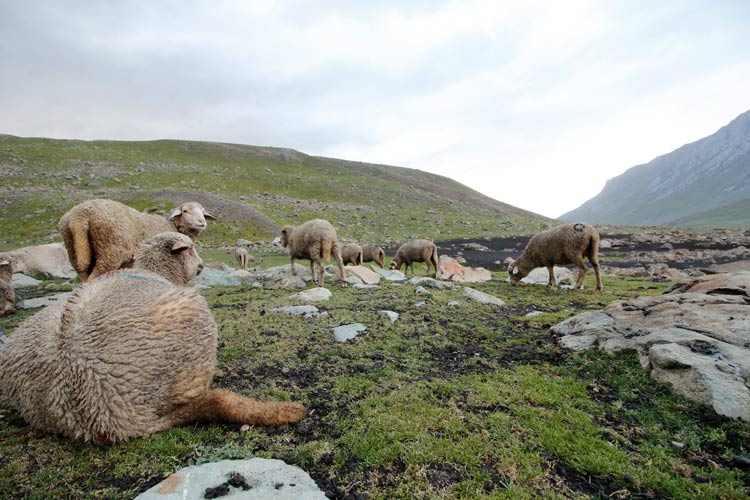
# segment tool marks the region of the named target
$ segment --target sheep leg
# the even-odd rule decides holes
[[[583,284],[584,279],[587,273],[587,269],[582,259],[577,259],[576,265],[579,269],[578,277],[577,278],[575,288],[577,289],[581,289]]]
[[[312,258],[310,261],[310,266],[312,278],[312,283],[313,285],[317,285],[318,281],[317,283],[315,272],[315,262]]]
[[[547,267],[546,265],[549,275],[549,279],[548,286],[552,288],[553,289],[557,289],[557,286],[554,274],[554,265],[548,265]]]
[[[603,290],[603,287],[600,272],[600,266],[598,260],[594,261],[591,261],[594,269],[596,280],[596,290],[600,292],[604,291]]]
[[[227,390],[214,389],[207,391],[203,397],[191,403],[184,405],[169,415],[168,419],[177,424],[195,421],[217,421],[244,424],[275,425],[298,422],[306,415],[306,409],[300,403],[284,402],[260,401],[242,396]]]
[[[341,277],[341,284],[342,288],[346,288],[348,285],[346,281],[346,275],[344,265],[342,260],[341,253],[337,245],[331,248],[331,252],[335,259],[339,268]]]
[[[294,258],[291,258],[291,273],[292,275],[296,275],[297,274],[294,263]]]

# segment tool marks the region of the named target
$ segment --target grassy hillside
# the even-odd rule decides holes
[[[97,197],[116,199],[139,209],[162,213],[176,203],[193,199],[202,203],[221,220],[206,231],[203,241],[210,244],[232,243],[239,237],[256,240],[273,238],[279,225],[300,223],[315,217],[327,218],[336,226],[342,239],[381,243],[398,242],[417,236],[442,239],[470,236],[503,235],[535,232],[551,225],[551,220],[491,199],[447,178],[411,169],[374,165],[312,157],[294,150],[214,143],[166,140],[143,142],[57,140],[0,136],[0,250],[42,242],[55,237],[54,232],[59,216],[79,201]]]
[[[750,200],[744,200],[732,203],[688,217],[675,220],[672,224],[675,226],[682,226],[694,228],[715,228],[719,227],[728,228],[748,228],[750,225]]]

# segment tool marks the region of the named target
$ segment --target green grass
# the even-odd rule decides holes
[[[497,279],[475,287],[504,299],[509,305],[501,309],[468,303],[458,291],[434,290],[427,296],[414,294],[414,287],[384,283],[379,290],[333,289],[333,299],[320,305],[330,316],[310,319],[277,315],[271,308],[290,304],[289,292],[260,290],[239,286],[204,290],[220,329],[219,374],[215,383],[252,397],[301,401],[311,414],[296,427],[254,428],[243,434],[236,425],[194,424],[110,447],[76,443],[29,428],[12,408],[0,403],[0,496],[42,498],[128,498],[183,466],[228,458],[264,457],[281,459],[307,469],[321,486],[339,497],[364,492],[369,499],[594,498],[620,490],[612,499],[647,493],[654,498],[747,498],[748,475],[727,465],[735,455],[749,453],[750,425],[724,419],[715,424],[701,419],[701,408],[652,381],[643,372],[634,356],[613,358],[598,352],[575,354],[560,351],[549,331],[549,326],[576,313],[596,309],[614,299],[660,293],[670,284],[606,277],[604,294],[567,290],[553,291],[541,286],[512,286]],[[331,327],[355,321],[365,323],[369,329],[352,343],[340,344],[332,340]],[[0,323],[11,335],[18,318],[0,318]],[[379,310],[395,310],[402,315],[394,325]],[[683,451],[670,447],[671,440],[687,443]],[[543,315],[527,318],[525,312],[542,309]],[[462,301],[461,307],[445,307],[448,300]],[[585,285],[593,288],[593,277],[588,276]],[[427,301],[422,308],[413,307],[418,300]]]

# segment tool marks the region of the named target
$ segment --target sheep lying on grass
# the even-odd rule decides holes
[[[385,253],[382,247],[371,245],[362,245],[363,257],[363,262],[375,262],[382,268],[384,268],[385,257]]]
[[[206,227],[206,220],[216,220],[199,203],[193,202],[185,203],[169,212],[168,219],[159,216],[141,213],[121,203],[105,199],[96,199],[83,202],[72,208],[61,217],[58,228],[64,239],[70,261],[82,282],[121,267],[130,267],[140,246],[146,239],[165,231],[176,231],[188,235],[194,242]]]
[[[436,276],[439,264],[436,244],[432,241],[423,239],[417,239],[402,245],[398,249],[389,267],[393,270],[400,270],[402,263],[406,265],[406,272],[410,267],[412,274],[414,273],[413,266],[413,262],[425,262],[427,274],[430,274],[430,267],[434,264]]]
[[[596,291],[603,291],[598,255],[600,236],[593,226],[581,223],[562,225],[538,234],[532,237],[518,260],[509,262],[508,269],[511,283],[516,284],[534,269],[540,267],[547,267],[549,274],[549,287],[557,288],[554,275],[554,265],[575,264],[579,269],[575,288],[581,288],[587,270],[582,258],[587,257],[593,266],[596,277]]]
[[[281,231],[281,239],[282,247],[288,248],[291,262],[291,272],[295,276],[294,259],[309,259],[313,283],[322,287],[324,283],[324,270],[321,260],[330,261],[331,255],[335,258],[340,270],[342,288],[347,286],[344,266],[338,245],[337,237],[335,229],[327,220],[315,219],[306,222],[296,228],[292,226],[284,226]],[[319,279],[316,283],[315,274],[315,266],[317,262],[319,270]]]
[[[0,253],[0,261],[6,260],[10,262],[13,273],[22,273],[30,276],[34,276],[38,274],[45,274],[56,277],[72,278],[76,276],[74,269],[70,265],[68,254],[63,243],[59,242],[20,248],[6,252]]]
[[[203,264],[190,238],[177,232],[161,233],[144,243],[136,257],[134,269],[113,271],[76,289],[68,299],[45,309],[29,318],[13,332],[0,356],[0,387],[9,401],[33,427],[77,439],[109,444],[161,431],[185,423],[200,420],[269,425],[297,422],[305,416],[303,405],[287,402],[260,402],[225,390],[209,388],[216,365],[217,327],[205,300],[193,289],[182,286],[202,270]]]
[[[345,265],[350,263],[356,266],[358,265],[362,265],[363,261],[363,250],[361,246],[356,244],[348,244],[343,247],[341,252],[343,261]]]

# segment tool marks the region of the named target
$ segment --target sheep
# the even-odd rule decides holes
[[[46,274],[54,277],[69,278],[74,278],[76,273],[70,264],[68,254],[62,241],[48,244],[19,248],[11,251],[0,253],[0,261],[6,260],[10,262],[13,273],[21,273],[31,276],[39,274]]]
[[[342,259],[345,265],[350,263],[356,266],[358,265],[362,265],[363,261],[363,250],[361,246],[356,244],[348,244],[343,247],[341,251]]]
[[[13,265],[10,261],[6,259],[0,258],[0,281],[10,282],[12,278],[13,270]]]
[[[288,248],[291,262],[291,272],[295,276],[294,259],[309,259],[313,283],[316,284],[314,264],[318,263],[319,275],[318,286],[322,287],[324,283],[324,272],[321,260],[330,261],[331,254],[335,258],[340,271],[342,288],[347,286],[345,271],[339,248],[335,229],[327,220],[315,219],[306,222],[297,227],[289,226],[284,226],[281,231],[281,243],[283,248]]]
[[[110,444],[148,435],[193,421],[215,421],[267,425],[298,422],[306,415],[306,409],[298,403],[257,401],[226,390],[209,388],[216,366],[217,326],[205,300],[195,289],[182,286],[202,270],[203,264],[190,238],[177,232],[166,232],[147,240],[136,255],[135,268],[112,271],[77,288],[68,299],[48,307],[29,318],[13,332],[0,355],[0,387],[8,400],[32,427],[88,442]]]
[[[378,246],[368,245],[362,245],[363,257],[363,262],[370,262],[374,261],[382,268],[384,268],[385,256],[384,249]]]
[[[235,251],[235,258],[240,268],[244,270],[247,269],[249,262],[254,262],[255,258],[246,248],[242,247],[237,247]]]
[[[430,274],[430,267],[434,264],[436,276],[439,264],[437,247],[433,241],[422,239],[417,239],[402,245],[398,249],[389,267],[392,270],[400,270],[402,264],[406,265],[405,271],[411,270],[414,275],[413,262],[425,262],[427,274]]]
[[[549,286],[554,289],[558,288],[554,275],[554,265],[575,264],[579,269],[575,288],[581,288],[587,270],[583,260],[584,256],[588,258],[594,269],[596,277],[596,291],[603,292],[598,256],[600,236],[594,227],[588,224],[580,223],[562,225],[542,232],[532,237],[518,260],[511,260],[507,266],[511,284],[516,284],[534,269],[540,267],[547,267],[549,274]]]
[[[15,296],[14,291],[9,282],[1,278],[0,279],[0,316],[14,314],[16,311],[14,304],[15,300]]]
[[[217,220],[198,203],[194,202],[185,203],[171,210],[166,218],[139,212],[119,202],[105,199],[95,199],[80,203],[72,208],[61,217],[58,228],[64,239],[70,262],[83,282],[113,270],[124,267],[132,267],[133,260],[140,245],[147,239],[159,233],[167,231],[176,231],[188,235],[194,242],[206,227],[206,220]]]

